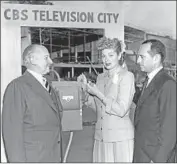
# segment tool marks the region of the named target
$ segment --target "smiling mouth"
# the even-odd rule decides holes
[[[112,64],[110,63],[105,63],[106,66],[110,66]]]

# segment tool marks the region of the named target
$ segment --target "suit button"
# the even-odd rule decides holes
[[[102,128],[101,129],[102,131]]]
[[[100,118],[103,119],[103,117]]]
[[[61,141],[56,142],[59,144],[60,142]]]
[[[103,138],[101,141],[103,142]]]

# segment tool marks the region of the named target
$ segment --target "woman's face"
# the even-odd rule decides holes
[[[119,65],[119,55],[113,50],[115,49],[105,49],[103,50],[102,51],[102,59],[104,67],[108,70],[109,70],[113,69]]]

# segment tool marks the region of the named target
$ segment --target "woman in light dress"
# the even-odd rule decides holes
[[[123,44],[116,38],[112,39],[104,37],[99,40],[97,47],[102,53],[102,59],[105,70],[104,73],[98,74],[96,85],[90,82],[87,83],[87,79],[83,74],[78,77],[78,81],[82,83],[83,90],[88,94],[87,104],[94,109],[97,115],[97,121],[95,129],[94,143],[93,154],[93,162],[132,162],[133,156],[134,134],[134,129],[131,121],[129,117],[129,111],[135,91],[134,84],[134,74],[128,71],[124,61],[123,54]]]

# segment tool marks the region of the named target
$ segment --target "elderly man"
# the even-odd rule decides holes
[[[61,120],[62,106],[58,96],[48,82],[43,76],[48,72],[49,72],[49,68],[52,63],[51,59],[50,59],[48,50],[44,46],[35,44],[27,47],[24,51],[23,55],[24,63],[27,69],[26,71],[22,76],[15,79],[8,85],[5,92],[3,101],[2,122],[2,133],[4,141],[4,144],[8,162],[60,162],[61,154]]]
[[[157,40],[153,39],[144,41],[141,46],[139,52],[138,63],[140,64],[141,70],[147,73],[147,75],[142,91],[140,98],[138,101],[137,106],[135,112],[134,125],[135,123],[135,136],[134,153],[134,157],[133,162],[140,163],[152,162],[156,162],[160,163],[169,162],[173,163],[175,159],[176,139],[176,82],[167,74],[165,72],[163,68],[163,62],[166,56],[164,44]]]

